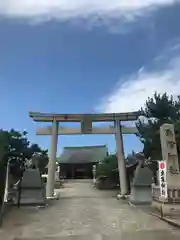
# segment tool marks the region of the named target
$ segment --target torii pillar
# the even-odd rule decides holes
[[[58,122],[54,120],[52,123],[52,130],[51,141],[50,156],[48,166],[48,175],[46,189],[46,197],[48,198],[52,198],[54,195],[55,176],[56,166],[56,154],[57,150],[58,136]]]
[[[118,167],[119,172],[120,188],[121,192],[120,193],[121,197],[125,197],[125,196],[128,192],[127,177],[126,166],[124,154],[123,141],[122,137],[121,124],[120,120],[116,120],[115,123],[115,127],[116,131],[115,135],[116,143],[116,149],[117,153]]]

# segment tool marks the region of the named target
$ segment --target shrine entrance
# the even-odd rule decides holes
[[[51,199],[54,195],[55,176],[56,166],[56,156],[58,139],[58,135],[63,135],[86,134],[113,134],[115,135],[117,154],[119,174],[120,186],[120,191],[122,196],[126,195],[128,191],[127,177],[126,170],[126,164],[124,154],[122,134],[133,134],[137,133],[137,129],[134,127],[126,127],[121,124],[121,122],[126,121],[133,121],[137,120],[140,115],[140,112],[114,113],[92,114],[54,114],[34,112],[30,112],[29,115],[35,122],[49,122],[53,125],[43,128],[37,129],[36,134],[39,135],[51,135],[51,140],[50,157],[48,167],[48,174],[46,190],[46,197]],[[80,122],[81,126],[80,128],[66,128],[58,125],[61,122]],[[92,126],[93,122],[112,122],[113,124],[106,128],[98,127],[96,128]]]

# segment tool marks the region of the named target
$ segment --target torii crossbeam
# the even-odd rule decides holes
[[[58,129],[58,135],[74,135],[91,134],[114,134],[116,133],[116,129],[112,126],[108,127],[94,127],[88,132],[83,133],[81,129],[82,128],[69,128],[61,126],[59,126]],[[43,136],[53,135],[52,134],[52,126],[46,126],[48,127],[37,128],[36,133],[36,135]],[[135,134],[138,132],[136,127],[130,127],[122,126],[121,128],[122,134]]]

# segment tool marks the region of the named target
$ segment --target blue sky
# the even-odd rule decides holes
[[[179,69],[180,60],[179,56],[180,50],[180,30],[179,26],[180,18],[180,6],[179,1],[167,0],[150,0],[146,1],[136,0],[132,2],[123,0],[103,1],[78,0],[74,1],[61,0],[51,1],[45,0],[38,3],[32,0],[26,1],[10,0],[0,2],[0,54],[0,95],[1,99],[0,104],[1,128],[5,129],[14,128],[18,130],[27,130],[29,134],[29,139],[33,142],[39,143],[41,147],[49,148],[50,142],[50,137],[44,137],[36,136],[35,131],[36,127],[43,126],[32,122],[28,115],[29,111],[68,113],[115,112],[124,112],[138,110],[144,104],[147,97],[152,95],[155,90],[161,93],[166,92],[175,96],[179,93],[180,88]],[[59,136],[58,155],[64,146],[90,145],[107,144],[111,152],[115,151],[115,143],[114,136],[98,135],[90,135],[88,136]],[[135,136],[124,136],[125,153],[142,150],[142,146]]]

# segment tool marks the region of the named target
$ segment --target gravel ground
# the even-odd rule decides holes
[[[59,190],[60,194],[60,200],[52,200],[49,206],[45,208],[23,207],[19,209],[15,208],[9,213],[5,220],[3,227],[0,231],[0,239],[12,239],[11,236],[17,237],[14,239],[34,240],[38,239],[51,240],[71,240],[75,239],[79,240],[83,239],[88,240],[104,240],[108,239],[117,240],[131,240],[129,239],[138,240],[153,240],[173,240],[180,239],[180,231],[155,217],[148,214],[140,209],[136,209],[128,205],[125,200],[118,201],[115,197],[117,192],[111,191],[100,191],[94,188],[93,187],[91,181],[70,181],[66,183],[64,188]]]

